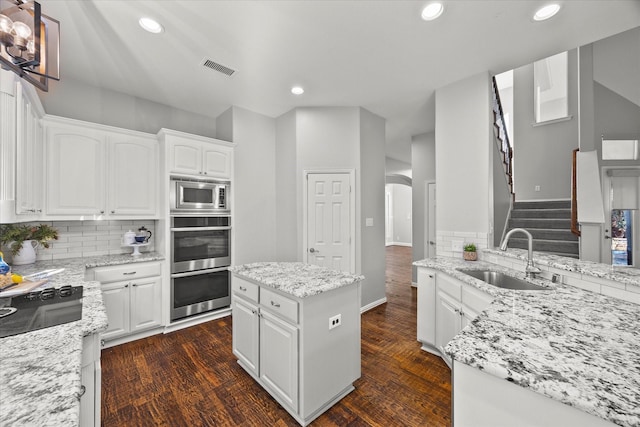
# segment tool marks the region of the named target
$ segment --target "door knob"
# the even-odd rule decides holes
[[[606,239],[610,239],[611,237],[607,235],[604,235],[605,240]]]
[[[313,248],[310,248],[309,251],[311,253],[319,253],[320,251]]]

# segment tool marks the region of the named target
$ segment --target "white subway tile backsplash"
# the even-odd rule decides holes
[[[122,236],[129,230],[135,231],[143,225],[155,235],[156,221],[152,220],[110,220],[106,221],[92,220],[85,221],[66,221],[38,222],[38,224],[45,223],[54,227],[58,230],[59,236],[58,240],[52,242],[50,249],[38,248],[37,253],[37,260],[48,260],[130,253],[133,249],[122,245]],[[151,245],[146,248],[150,251],[154,251],[154,242],[152,238]]]

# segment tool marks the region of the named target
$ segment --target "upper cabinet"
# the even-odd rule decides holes
[[[6,223],[28,221],[39,217],[42,210],[42,171],[43,167],[42,146],[42,130],[40,119],[44,114],[42,107],[36,92],[31,85],[25,84],[11,72],[0,70],[0,223]]]
[[[232,143],[225,141],[188,134],[180,132],[163,129],[159,133],[160,140],[166,145],[168,164],[168,172],[172,175],[178,175],[205,178],[231,179],[232,175],[233,156]]]
[[[70,217],[85,216],[98,219],[111,217],[115,219],[134,218],[152,218],[157,216],[158,184],[159,173],[158,166],[158,144],[154,136],[71,120],[49,117],[44,119],[46,136],[45,142],[46,174],[46,209],[45,216],[58,218],[62,216]]]

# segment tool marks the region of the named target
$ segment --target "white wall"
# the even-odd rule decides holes
[[[425,219],[427,214],[425,211],[425,200],[426,182],[436,180],[436,149],[435,132],[429,132],[412,137],[411,153],[413,177],[412,184],[412,255],[413,261],[424,259],[427,255],[424,250],[425,246]],[[413,267],[413,274],[412,281],[417,283],[417,268]]]
[[[37,91],[45,110],[49,114],[155,134],[162,128],[176,130],[208,137],[216,137],[216,121],[214,117],[178,109],[123,93],[91,86],[65,76],[61,81],[49,86],[49,92]]]
[[[386,157],[385,160],[385,169],[387,175],[401,175],[410,178],[412,177],[412,173],[411,164],[400,161],[392,158]]]
[[[389,243],[394,245],[411,246],[412,242],[412,188],[406,185],[398,184],[386,184],[391,194],[392,205],[391,209],[393,225],[393,234]]]
[[[491,78],[487,71],[436,90],[436,120],[435,139],[436,183],[437,255],[454,256],[461,256],[461,253],[452,251],[452,242],[458,240],[475,242],[480,248],[487,247],[490,231],[491,190],[492,192],[490,150],[492,146],[490,87]],[[416,170],[414,166],[414,178]]]
[[[277,260],[282,261],[302,261],[302,204],[298,197],[298,188],[302,179],[297,167],[296,122],[296,110],[292,110],[276,119],[276,235],[277,239],[276,244]]]

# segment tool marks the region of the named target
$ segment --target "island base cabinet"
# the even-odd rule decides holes
[[[100,357],[101,347],[99,334],[93,334],[83,338],[82,362],[81,375],[82,395],[80,399],[80,427],[101,426],[101,366]]]
[[[233,352],[239,363],[302,426],[306,426],[352,390],[354,381],[361,376],[360,353],[360,284],[356,283],[306,298],[298,298],[234,275],[232,279]],[[330,329],[330,319],[340,314],[340,325]]]
[[[585,427],[613,427],[615,424],[543,395],[498,377],[489,374],[460,362],[454,361],[452,371],[453,423],[454,427],[484,427],[507,426],[550,427],[580,426]]]

